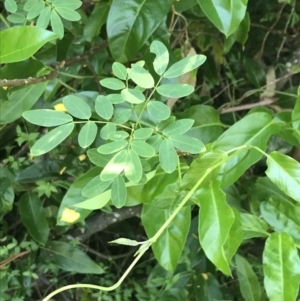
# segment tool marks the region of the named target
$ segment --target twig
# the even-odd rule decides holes
[[[2,268],[6,265],[18,258],[28,254],[31,252],[29,251],[24,251],[20,253],[19,253],[8,258],[1,262],[0,263],[0,268]]]
[[[13,87],[26,85],[35,84],[55,79],[59,74],[60,69],[61,69],[64,67],[65,63],[64,61],[57,63],[54,70],[48,74],[43,76],[37,77],[31,77],[23,79],[16,79],[8,80],[6,79],[0,80],[0,87]]]
[[[226,108],[224,108],[220,110],[220,114],[224,114],[227,113],[240,111],[247,110],[251,109],[255,107],[264,106],[273,104],[276,100],[274,99],[265,99],[261,101],[256,103],[247,104],[234,107]]]
[[[79,229],[73,229],[67,232],[66,234],[71,236],[82,242],[87,239],[94,234],[103,230],[109,226],[113,224],[135,216],[139,215],[141,211],[141,206],[135,206],[133,207],[124,207],[120,209],[116,209],[110,214],[103,212],[97,213],[86,220],[86,232],[84,233]]]
[[[262,42],[261,48],[258,55],[258,59],[260,62],[263,53],[266,41],[269,35],[274,28],[277,24],[279,21],[284,8],[286,4],[284,3],[281,7],[281,8],[274,23],[271,26],[267,33],[266,33]]]
[[[58,62],[51,66],[55,69],[53,71],[46,75],[38,77],[31,77],[23,79],[16,79],[8,80],[6,79],[0,80],[0,87],[13,87],[39,83],[54,79],[58,77],[59,73],[62,68],[70,66],[78,62],[83,60],[87,60],[92,56],[108,46],[108,44],[107,40],[86,52],[82,54],[66,60]]]

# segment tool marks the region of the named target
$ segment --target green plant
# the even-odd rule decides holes
[[[18,300],[33,296],[46,301],[58,293],[81,287],[81,301],[92,299],[121,300],[216,300],[233,299],[283,301],[297,300],[300,279],[298,202],[300,165],[294,153],[299,147],[300,94],[297,82],[286,83],[287,78],[297,79],[297,66],[285,69],[283,60],[266,70],[269,55],[274,61],[284,55],[283,48],[290,44],[290,32],[297,32],[299,4],[294,1],[263,2],[259,11],[254,2],[241,0],[230,4],[226,1],[170,1],[166,0],[100,1],[93,7],[89,2],[42,0],[19,1],[5,0],[1,15],[0,39],[9,42],[0,44],[1,78],[0,133],[3,138],[0,193],[2,225],[1,258],[0,265],[5,267],[0,280],[1,293],[7,290],[4,300]],[[47,296],[33,290],[45,274],[55,286]],[[83,238],[107,227],[114,226],[118,229],[85,243]],[[138,214],[140,209],[142,228],[136,221],[124,222],[123,217]],[[103,241],[111,241],[110,245],[103,247]],[[135,256],[131,264],[127,257]],[[140,282],[140,274],[147,280]],[[151,261],[153,253],[157,263]],[[115,289],[115,295],[108,294]]]

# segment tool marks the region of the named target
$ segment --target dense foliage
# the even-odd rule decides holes
[[[123,300],[197,300],[293,301],[299,299],[300,267],[299,253],[300,243],[300,112],[299,61],[300,2],[295,0],[235,0],[98,0],[3,0],[0,5],[0,248],[0,295],[2,301],[43,300]]]

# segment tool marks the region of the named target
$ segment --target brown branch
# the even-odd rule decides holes
[[[2,268],[6,265],[18,258],[28,254],[31,252],[29,251],[24,251],[20,253],[19,253],[8,258],[1,262],[0,263],[0,268]]]
[[[81,229],[72,229],[66,233],[70,235],[80,241],[83,241],[87,239],[92,235],[103,230],[109,226],[117,222],[120,222],[131,217],[139,215],[141,211],[141,206],[136,206],[132,207],[124,207],[120,209],[116,209],[110,214],[103,212],[97,213],[93,215],[86,220],[86,232],[82,233]]]
[[[222,114],[234,112],[246,110],[249,110],[255,107],[264,106],[274,104],[274,102],[277,100],[273,99],[265,99],[261,101],[256,103],[247,104],[234,107],[226,108],[224,108],[220,110],[220,114]]]
[[[66,60],[58,62],[52,65],[54,69],[53,71],[46,75],[38,77],[31,77],[23,79],[16,79],[8,80],[6,79],[0,80],[0,87],[13,87],[26,85],[35,84],[43,82],[57,78],[59,75],[60,70],[64,67],[67,67],[72,65],[78,62],[83,60],[87,60],[92,56],[108,46],[108,44],[107,40],[101,43],[88,51],[82,54]]]

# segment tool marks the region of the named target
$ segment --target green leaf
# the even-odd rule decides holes
[[[65,7],[55,7],[56,12],[62,17],[67,20],[72,21],[79,21],[81,18],[80,14],[72,9]]]
[[[35,182],[42,179],[52,179],[53,177],[57,177],[61,168],[59,163],[60,161],[48,159],[47,160],[43,160],[27,167],[24,169],[18,172],[16,177],[15,178],[15,182],[22,183],[30,183]]]
[[[125,100],[126,101],[133,104],[137,104],[141,103],[145,101],[145,97],[143,93],[141,91],[134,89],[129,89],[125,88],[127,89],[122,90],[121,94],[122,96]]]
[[[151,100],[153,101],[148,102],[147,107],[148,112],[155,118],[159,120],[165,120],[169,118],[171,113],[171,112],[168,106],[163,103],[159,101],[155,101]]]
[[[107,78],[100,80],[100,84],[104,87],[105,87],[111,90],[120,90],[125,88],[125,86],[124,82],[118,79],[114,78]]]
[[[90,180],[83,188],[81,194],[82,192],[82,195],[88,198],[92,198],[97,196],[106,191],[111,184],[111,181],[103,181],[100,179],[100,175],[97,175],[97,176]]]
[[[65,271],[76,273],[85,274],[103,274],[104,272],[103,268],[99,265],[94,262],[87,254],[79,249],[75,246],[71,244],[65,242],[59,241],[50,241],[42,251],[41,257],[47,262],[51,261],[50,262]]]
[[[219,171],[221,167],[220,166],[217,168],[218,164],[225,161],[227,157],[226,153],[220,150],[213,150],[203,154],[202,156],[198,156],[192,163],[183,178],[183,186],[187,189],[191,189],[206,172],[208,169],[212,170],[202,183],[200,187],[207,185],[211,181],[215,181],[218,175]]]
[[[127,192],[124,179],[123,178],[120,174],[119,176],[118,176],[114,179],[112,183],[111,194],[111,199],[113,204],[116,208],[120,208],[123,207],[126,201],[127,197]]]
[[[106,22],[110,6],[110,3],[106,2],[102,3],[103,2],[98,2],[95,6],[85,25],[83,34],[84,38],[88,41],[90,41],[95,37],[99,36],[101,28]]]
[[[108,139],[111,140],[116,141],[120,140],[124,140],[129,137],[129,134],[127,132],[123,131],[116,131],[108,134]]]
[[[137,64],[132,64],[132,65],[131,69],[128,69],[127,71],[132,81],[140,87],[147,89],[155,87],[154,86],[154,80],[151,74],[145,69]]]
[[[28,192],[28,193],[24,194],[21,199],[19,203],[19,212],[21,217],[22,223],[23,223],[34,240],[43,245],[45,245],[48,239],[49,233],[50,232],[44,208],[40,199],[36,194]]]
[[[35,26],[16,26],[0,31],[0,41],[6,41],[6,43],[0,43],[0,60],[1,64],[17,62],[22,61],[29,58],[33,55],[45,44],[55,39],[57,39],[57,35],[54,33]],[[15,37],[12,40],[11,37]]]
[[[188,152],[192,154],[197,154],[205,151],[205,147],[203,143],[199,140],[194,138],[182,135],[178,136],[172,135],[173,136],[169,136],[169,139],[172,144],[178,149],[183,152]]]
[[[113,179],[116,177],[126,168],[127,164],[127,151],[125,150],[121,150],[123,151],[118,152],[108,163],[102,171],[100,175],[101,180],[104,181],[108,181]]]
[[[175,135],[181,135],[187,132],[192,126],[194,122],[194,120],[190,119],[182,119],[171,123],[162,131],[164,135],[168,136]]]
[[[275,301],[279,300],[286,301],[296,300],[298,293],[300,278],[300,265],[298,251],[291,237],[285,233],[272,233],[267,240],[263,254],[264,285],[268,297],[270,301]]]
[[[153,129],[151,128],[142,128],[140,129],[136,129],[138,130],[134,131],[133,135],[134,139],[146,140],[147,138],[148,140],[149,136],[150,138],[153,132]]]
[[[45,7],[45,2],[36,2],[29,10],[27,15],[27,19],[30,20],[36,18],[41,12]]]
[[[52,10],[51,13],[51,25],[53,32],[57,34],[58,35],[60,39],[62,39],[64,35],[64,27],[62,21],[60,17],[55,10]]]
[[[137,183],[142,179],[142,165],[140,159],[137,154],[134,150],[129,150],[127,155],[127,159],[125,168],[124,169],[125,175],[130,182]]]
[[[74,123],[70,123],[68,124],[62,125],[52,130],[42,137],[37,141],[35,143],[31,149],[30,151],[33,156],[39,156],[46,153],[50,151],[60,144],[63,141],[70,135],[74,128]]]
[[[256,237],[267,237],[268,235],[268,225],[260,218],[256,216],[251,214],[241,213],[241,219],[243,234],[243,238],[244,240],[249,239]]]
[[[178,262],[184,247],[190,226],[191,220],[191,208],[188,206],[181,209],[180,211],[172,221],[167,228],[152,246],[154,254],[160,265],[167,270],[174,271]],[[153,237],[172,213],[172,209],[163,210],[151,205],[144,205],[143,208],[141,218],[147,234],[149,238]],[[155,216],[155,223],[154,221]]]
[[[107,34],[109,42],[109,47],[113,57],[117,61],[122,62],[126,62],[135,57],[137,53],[161,23],[169,11],[170,7],[169,1],[151,0],[139,1],[141,0],[131,0],[125,4],[123,0],[114,0],[111,5],[107,21]]]
[[[99,153],[104,154],[111,154],[119,151],[123,149],[128,145],[128,141],[124,140],[118,140],[120,141],[116,141],[101,145],[97,150]]]
[[[81,7],[82,5],[82,1],[78,0],[67,1],[55,0],[51,0],[52,4],[55,8],[58,7],[63,7],[75,10]]]
[[[194,87],[188,84],[165,84],[161,85],[156,89],[159,94],[166,97],[173,98],[179,98],[184,97],[191,94],[194,90]]]
[[[298,96],[298,97],[295,104],[292,114],[293,127],[297,132],[298,130],[298,134],[295,135],[296,138],[297,136],[300,143],[300,111],[300,96]]]
[[[17,8],[17,4],[15,0],[5,0],[4,3],[5,8],[8,12],[13,13],[15,13],[16,12],[18,7]]]
[[[247,4],[247,0],[233,1],[225,0],[221,1],[215,0],[197,0],[202,10],[208,18],[218,29],[220,31],[226,35],[226,37],[230,36],[234,32],[235,32],[241,22],[244,18],[246,12]]]
[[[129,109],[123,109],[121,110],[117,110],[114,114],[112,121],[113,122],[117,124],[123,124],[127,122],[131,117],[131,110]]]
[[[150,52],[155,54],[156,56],[155,60],[154,58],[153,66],[155,71],[158,75],[162,75],[165,71],[168,65],[169,61],[169,55],[168,50],[164,44],[162,42],[158,41],[153,41],[150,46]]]
[[[49,127],[61,125],[69,122],[73,121],[73,118],[68,114],[66,114],[62,112],[52,110],[44,109],[39,109],[37,110],[33,110],[24,112],[22,115],[28,122],[38,125],[46,127]]]
[[[141,244],[141,243],[138,242],[138,241],[125,238],[121,238],[114,240],[109,242],[109,243],[113,243],[122,245],[133,246],[137,246]]]
[[[219,112],[212,107],[204,105],[196,105],[190,107],[183,112],[175,115],[180,119],[188,118],[194,120],[194,124],[193,124],[192,128],[187,131],[186,134],[187,135],[200,140],[205,144],[210,143],[216,140],[222,134],[223,130],[223,126],[220,120]]]
[[[9,14],[11,15],[7,16],[7,20],[13,23],[16,23],[17,24],[26,22],[26,19],[24,15],[20,13],[12,13],[14,14]]]
[[[159,161],[164,171],[168,173],[172,173],[176,168],[177,166],[178,156],[174,147],[170,141],[165,139],[161,142],[159,149]]]
[[[235,258],[237,273],[239,283],[241,292],[243,297],[244,297],[245,301],[261,301],[262,295],[261,286],[255,273],[252,268],[252,267],[248,261],[243,257],[239,255],[236,255]]]
[[[102,167],[104,167],[109,161],[112,157],[112,155],[104,155],[99,153],[96,148],[92,148],[94,149],[89,149],[87,152],[88,157],[91,162],[97,166]]]
[[[112,104],[108,98],[104,96],[100,95],[96,98],[95,107],[95,109],[98,115],[102,118],[108,120],[112,117],[114,108]]]
[[[266,201],[262,202],[260,207],[262,216],[265,221],[274,228],[275,232],[285,232],[289,234],[294,240],[298,244],[300,244],[300,223],[299,219],[300,213],[300,208],[285,200],[274,197],[269,199]]]
[[[122,64],[118,62],[114,62],[112,66],[112,69],[115,76],[122,80],[126,80],[127,78],[127,71],[126,67]]]
[[[226,242],[224,245],[224,249],[227,260],[231,263],[232,257],[233,257],[240,246],[243,240],[243,232],[241,226],[241,220],[239,211],[235,209],[232,209],[235,217],[234,221],[231,228],[230,229]]]
[[[226,195],[220,188],[220,183],[216,181],[212,181],[207,188],[201,188],[197,193],[198,205],[200,206],[199,221],[199,227],[198,231],[200,244],[209,260],[222,272],[227,275],[231,275],[231,271],[229,266],[229,262],[226,256],[225,249],[225,244],[228,238],[230,231],[235,219],[234,211],[226,204]]]
[[[89,119],[91,116],[91,109],[90,107],[85,101],[78,97],[73,95],[69,95],[65,97],[64,96],[63,102],[65,107],[70,114],[77,118],[82,119]]]
[[[125,100],[122,96],[121,94],[110,94],[105,96],[107,97],[105,98],[109,99],[109,101],[113,104],[119,104],[124,102]]]
[[[108,139],[108,135],[111,133],[115,132],[117,128],[115,124],[111,123],[108,123],[104,126],[103,126],[100,132],[100,135],[102,139],[106,140]]]
[[[41,12],[37,20],[36,26],[46,29],[48,26],[50,21],[51,15],[51,8],[50,6],[46,6]]]
[[[286,194],[291,197],[298,202],[300,202],[300,193],[299,195],[300,187],[300,165],[297,161],[292,158],[278,152],[274,151],[268,156],[267,160],[267,164],[268,168],[266,173],[270,180],[274,183]]]
[[[23,112],[30,110],[44,92],[46,87],[47,83],[40,83],[34,85],[26,86],[17,89],[12,92],[8,95],[8,101],[0,103],[0,124],[5,124],[10,123],[16,120],[22,116]]]
[[[221,135],[214,145],[214,149],[219,149],[225,151],[244,145],[253,145],[265,151],[269,137],[279,131],[280,125],[272,121],[272,117],[270,114],[262,112],[258,112],[256,113],[252,113],[244,117],[244,118],[237,122]],[[222,170],[222,186],[224,187],[229,186],[237,180],[247,169],[261,158],[262,154],[253,148],[239,153],[227,162]]]
[[[83,209],[75,207],[76,204],[81,202],[87,199],[81,194],[82,190],[89,181],[100,174],[101,170],[99,167],[94,167],[84,174],[79,177],[74,183],[72,183],[67,192],[64,196],[60,205],[59,210],[57,216],[57,225],[62,226],[68,226],[71,224],[82,221],[90,214],[90,210]],[[66,220],[66,212],[74,212],[78,214],[78,216],[74,218]]]
[[[164,78],[173,78],[178,77],[195,69],[202,65],[205,61],[206,60],[206,56],[202,55],[195,55],[184,58],[178,62],[172,65],[163,75]]]
[[[139,140],[133,140],[131,144],[132,151],[133,149],[139,156],[149,158],[153,157],[155,154],[155,150],[151,145],[146,142]]]
[[[78,136],[78,142],[80,146],[80,147],[85,148],[89,147],[94,141],[96,137],[98,129],[96,124],[94,122],[90,121],[88,121],[81,129]]]

